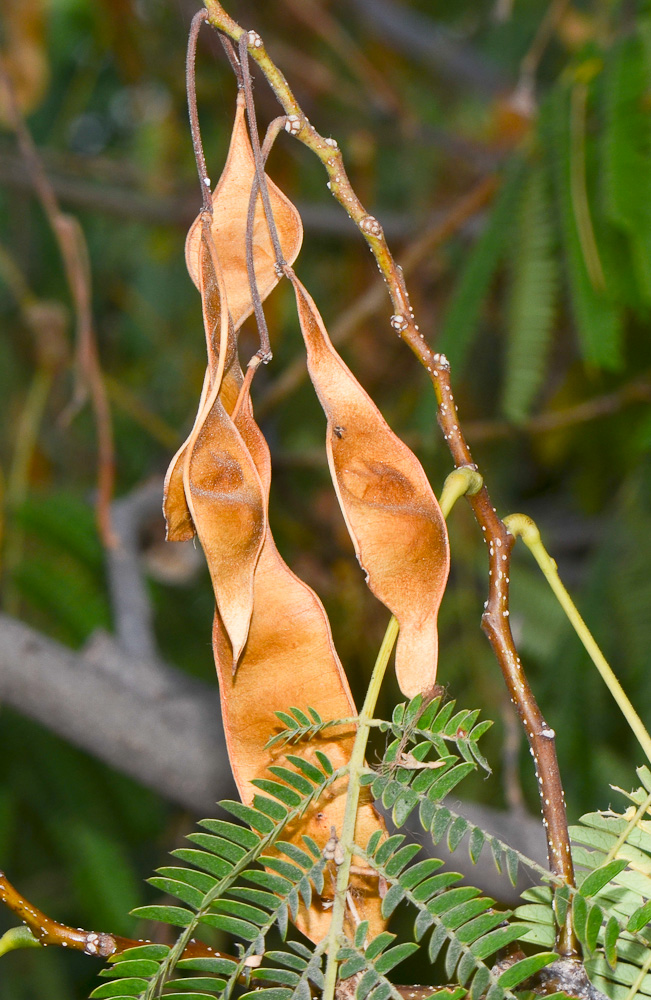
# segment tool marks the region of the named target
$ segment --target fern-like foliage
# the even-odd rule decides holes
[[[172,852],[180,864],[162,867],[149,882],[178,903],[140,907],[133,914],[182,929],[174,948],[148,944],[123,953],[102,975],[109,980],[94,991],[92,1000],[166,997],[175,1000],[197,1000],[210,994],[227,1000],[235,992],[263,1000],[307,1000],[323,988],[327,937],[312,950],[297,941],[267,952],[267,935],[275,926],[284,940],[300,905],[309,906],[314,892],[323,894],[326,863],[317,844],[305,835],[302,846],[281,839],[284,828],[303,814],[346,770],[335,770],[322,751],[315,751],[320,766],[289,754],[285,764],[270,766],[270,777],[256,781],[259,791],[252,806],[227,801],[221,806],[239,822],[217,819],[201,821],[201,830],[189,835],[191,845]],[[417,910],[412,940],[399,941],[388,931],[368,941],[368,923],[362,919],[353,938],[338,940],[339,977],[350,980],[357,1000],[402,1000],[390,977],[395,967],[421,947],[427,934],[430,960],[445,952],[446,976],[476,998],[484,995],[499,1000],[556,957],[550,950],[493,972],[495,953],[522,935],[522,924],[509,925],[510,912],[497,912],[492,901],[471,886],[460,885],[460,875],[442,870],[442,862],[431,858],[412,864],[420,848],[399,834],[387,838],[377,831],[367,844],[353,847],[358,861],[377,876],[386,919],[404,902]],[[444,704],[440,697],[426,703],[421,696],[396,707],[391,721],[375,720],[375,725],[388,734],[388,746],[377,769],[368,769],[362,779],[401,827],[415,808],[435,843],[445,836],[452,851],[468,836],[470,857],[475,861],[488,843],[500,871],[505,866],[514,883],[522,860],[543,876],[544,870],[444,806],[445,797],[473,770],[489,767],[477,743],[492,723],[479,720],[477,711],[457,710],[454,700]],[[211,926],[239,941],[237,956],[192,957],[184,951],[199,925]],[[287,728],[278,736],[285,743],[306,739],[343,720],[324,720],[313,710],[293,709],[282,717]],[[461,993],[447,988],[444,1000],[460,1000]]]
[[[429,932],[428,957],[434,963],[445,945],[445,970],[447,976],[469,990],[472,1000],[485,995],[493,1000],[502,1000],[512,989],[556,958],[553,952],[540,953],[515,963],[506,970],[492,971],[494,955],[519,937],[519,929],[508,924],[509,912],[494,910],[494,900],[481,895],[480,891],[472,886],[458,885],[461,875],[441,870],[444,862],[431,858],[409,865],[419,849],[418,845],[404,844],[405,837],[396,835],[380,843],[380,838],[374,834],[362,856],[388,886],[382,908],[384,916],[389,917],[400,903],[406,901],[417,910],[413,931],[415,942],[394,946],[387,952],[377,943],[382,938],[392,939],[392,935],[382,935],[363,952],[358,948],[352,971],[365,971],[364,976],[379,983],[384,971],[410,955]]]
[[[508,167],[495,205],[487,220],[483,231],[468,257],[443,320],[437,349],[446,354],[456,372],[460,372],[477,333],[483,304],[506,250],[523,185],[524,167],[523,161],[516,159]]]
[[[547,147],[555,183],[559,222],[565,253],[566,272],[571,308],[575,319],[584,360],[595,368],[618,369],[622,360],[622,316],[613,302],[610,268],[602,265],[603,247],[601,227],[597,226],[591,198],[591,187],[586,171],[586,127],[575,112],[578,91],[558,85],[542,109],[542,135],[547,137]]]
[[[199,995],[205,1000],[206,992],[228,997],[237,983],[263,975],[248,960],[264,953],[267,933],[276,925],[285,936],[290,916],[294,919],[301,901],[309,907],[313,891],[322,892],[324,861],[316,844],[304,837],[305,849],[281,840],[286,825],[301,816],[343,772],[334,769],[324,753],[317,751],[320,767],[299,757],[286,757],[292,767],[274,767],[275,780],[259,780],[263,793],[256,796],[252,807],[233,801],[221,802],[222,808],[246,826],[222,820],[203,820],[204,831],[191,834],[188,838],[195,846],[174,851],[175,856],[193,867],[163,867],[151,881],[154,886],[179,900],[182,905],[140,906],[133,915],[159,921],[184,929],[174,948],[137,948],[124,952],[115,964],[101,973],[113,981],[99,986],[91,995],[93,999],[132,997],[154,998],[164,982],[168,986],[164,995],[171,1000],[194,1000]],[[181,958],[186,946],[199,924],[219,929],[242,943],[238,960],[222,958]],[[307,982],[318,976],[318,968],[307,961],[304,968],[291,971]],[[198,977],[178,974],[187,971],[204,973]],[[273,845],[276,853],[272,856],[264,852]]]
[[[615,225],[620,227],[629,235],[632,259],[639,286],[646,301],[651,300],[651,178],[648,167],[651,150],[651,126],[646,106],[648,83],[648,75],[643,41],[637,34],[618,40],[608,55],[605,66],[604,94],[603,169],[603,188],[606,213]]]
[[[362,783],[370,785],[373,798],[390,811],[393,823],[399,829],[416,809],[422,826],[430,835],[434,845],[445,839],[451,853],[466,840],[472,864],[477,862],[485,846],[491,850],[498,872],[506,871],[513,885],[517,882],[519,868],[522,863],[541,879],[549,875],[546,869],[448,807],[444,801],[463,779],[475,770],[478,764],[488,771],[488,766],[478,746],[479,739],[493,725],[490,720],[478,721],[478,711],[457,711],[454,700],[442,704],[441,698],[436,698],[424,707],[420,695],[409,703],[397,705],[391,722],[384,725],[395,737],[388,746],[380,766],[362,777]]]
[[[651,995],[651,823],[651,771],[642,766],[637,773],[643,785],[631,793],[624,793],[632,805],[622,814],[611,811],[587,814],[570,831],[574,844],[573,857],[577,870],[578,890],[572,893],[565,887],[554,892],[548,887],[538,887],[523,894],[526,902],[515,910],[516,917],[528,925],[520,939],[544,947],[553,945],[556,921],[563,922],[570,905],[575,931],[585,951],[585,966],[592,983],[613,1000],[630,1000]]]
[[[508,418],[518,424],[527,417],[544,378],[553,328],[558,290],[558,270],[555,254],[548,172],[543,164],[533,168],[527,179],[520,208],[511,264],[512,279],[509,298],[506,361],[503,394],[503,410]]]

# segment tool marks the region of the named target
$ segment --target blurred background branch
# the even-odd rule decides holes
[[[0,622],[0,862],[29,898],[67,922],[137,934],[126,912],[141,901],[143,879],[227,785],[209,637],[213,607],[209,580],[197,549],[165,544],[158,505],[161,475],[192,422],[205,365],[200,303],[183,262],[183,231],[198,209],[183,82],[185,36],[197,2],[142,0],[3,0],[0,43],[20,108],[55,196],[84,229],[92,277],[92,312],[116,444],[115,549],[103,551],[94,523],[96,448],[92,414],[84,407],[68,425],[63,420],[75,387],[74,310],[62,261],[10,123],[9,107],[0,100],[0,529],[3,616]],[[501,514],[521,509],[534,517],[592,629],[643,717],[651,711],[648,650],[651,645],[651,414],[649,410],[651,283],[651,16],[642,5],[500,0],[315,0],[264,5],[232,0],[232,16],[258,29],[316,127],[340,142],[355,189],[384,226],[405,273],[422,334],[451,359],[455,398]],[[275,361],[256,375],[252,400],[271,448],[274,473],[270,515],[281,553],[323,599],[355,695],[360,696],[386,624],[383,611],[365,589],[328,479],[320,408],[304,378],[301,340],[288,291],[282,283],[265,304]],[[397,432],[415,447],[438,493],[450,466],[438,436],[431,390],[389,325],[389,300],[357,232],[331,200],[320,165],[282,135],[269,158],[269,173],[303,211],[306,235],[297,264],[349,364]],[[609,803],[608,782],[631,787],[635,750],[530,561],[515,550],[511,617],[538,700],[555,729],[571,817]],[[486,739],[495,775],[464,786],[475,810],[500,806],[506,839],[529,827],[520,810],[537,808],[527,755],[514,736],[490,652],[478,629],[486,589],[484,552],[461,505],[451,518],[452,574],[441,612],[440,677],[458,703],[498,720]],[[200,39],[197,85],[203,138],[213,181],[224,163],[235,91],[217,39],[207,31]],[[48,951],[27,967],[19,953],[6,958],[0,1000],[69,1000],[89,994],[88,972]],[[261,127],[278,113],[273,97],[258,76],[254,82]],[[255,334],[244,326],[242,356],[256,350]],[[398,692],[388,688],[381,711],[390,712]]]

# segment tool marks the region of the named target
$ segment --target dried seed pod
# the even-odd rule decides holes
[[[219,261],[209,227],[209,220],[204,217],[200,241],[200,284],[203,320],[207,347],[208,363],[196,418],[189,436],[172,459],[165,478],[163,509],[167,527],[166,536],[169,541],[182,541],[190,539],[196,533],[185,492],[183,478],[185,465],[188,459],[188,445],[196,436],[218,393],[223,371],[233,363],[236,349],[234,331],[225,304],[225,289]]]
[[[333,644],[326,613],[316,594],[292,572],[279,555],[268,527],[254,578],[254,604],[248,640],[235,675],[231,671],[232,654],[229,640],[218,612],[214,621],[213,644],[219,679],[225,732],[232,770],[243,801],[250,804],[257,792],[252,780],[269,776],[267,766],[286,762],[282,747],[264,748],[268,739],[282,727],[275,711],[289,711],[292,706],[305,707],[306,699],[324,720],[351,717],[357,714],[347,681]],[[283,839],[302,845],[301,835],[310,835],[322,849],[330,837],[332,826],[341,833],[347,782],[341,779],[296,823],[284,830]],[[349,761],[356,729],[351,724],[320,733],[300,754],[313,761],[316,748],[326,753],[336,768]],[[236,423],[260,473],[267,499],[270,477],[268,446],[254,421],[248,398],[238,412]],[[350,885],[359,917],[370,921],[371,937],[385,929],[375,877],[353,874]],[[300,908],[297,927],[315,942],[323,939],[329,924],[332,893],[328,889],[328,898],[315,899],[310,909]],[[363,790],[355,836],[364,845],[375,830],[385,828],[367,793]]]
[[[396,650],[396,674],[401,691],[409,698],[429,689],[435,681],[438,655],[437,615],[449,572],[449,547],[445,520],[420,463],[408,447],[390,430],[383,416],[332,346],[319,312],[302,283],[292,273],[301,327],[306,345],[309,373],[327,418],[327,454],[336,493],[360,564],[366,573],[369,588],[393,613],[401,625]]]
[[[247,639],[253,606],[254,574],[265,535],[266,519],[261,482],[248,450],[218,396],[188,445],[184,464],[183,481],[188,507],[207,560],[218,609],[232,645],[231,670],[235,670],[239,657]]]
[[[194,529],[198,535],[207,560],[217,605],[232,646],[234,670],[247,637],[253,604],[253,576],[264,538],[266,521],[261,482],[253,462],[220,397],[224,372],[233,366],[236,352],[234,328],[227,309],[223,277],[209,228],[204,226],[200,243],[202,304],[208,354],[208,365],[197,418],[188,440],[175,456],[166,477],[164,509],[168,526],[168,536],[177,539],[191,537]]]
[[[236,331],[253,310],[246,260],[246,227],[250,196],[255,174],[255,166],[245,119],[245,101],[241,91],[238,95],[235,119],[227,161],[218,184],[213,193],[213,211],[212,232],[222,269],[228,306]],[[258,192],[253,227],[253,259],[258,291],[263,302],[280,279],[261,199]],[[297,209],[268,177],[267,183],[272,210],[285,260],[291,264],[297,257],[302,241],[302,223]],[[200,214],[191,227],[186,240],[186,266],[195,285],[200,286],[200,247],[202,223]]]

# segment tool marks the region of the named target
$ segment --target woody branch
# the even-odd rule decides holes
[[[416,323],[401,269],[392,256],[379,221],[368,213],[352,189],[336,139],[322,137],[303,113],[286,80],[270,58],[259,35],[253,31],[247,32],[230,17],[216,0],[205,0],[209,24],[238,43],[245,34],[248,53],[261,69],[287,117],[286,130],[301,141],[319,157],[329,175],[328,187],[355,223],[369,245],[387,285],[393,308],[390,325],[407,344],[431,377],[438,404],[438,420],[456,467],[469,466],[476,467],[460,426],[450,384],[450,370],[446,358],[430,349]],[[550,870],[570,885],[575,885],[563,793],[552,728],[547,725],[526,679],[509,624],[508,570],[513,539],[494,509],[487,488],[483,487],[477,494],[467,497],[489,550],[489,594],[482,623],[503,674],[508,690],[525,730],[536,766],[542,812],[547,838]],[[574,954],[576,949],[571,932],[566,927],[557,943],[562,954]]]

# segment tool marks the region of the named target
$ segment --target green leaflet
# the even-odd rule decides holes
[[[575,108],[580,102],[580,93],[559,84],[555,89],[541,111],[541,131],[551,158],[565,258],[565,265],[571,310],[575,321],[584,361],[592,367],[613,370],[620,368],[623,361],[622,318],[613,302],[608,268],[601,264],[599,234],[594,233],[594,218],[589,197],[590,185],[586,176],[585,155],[585,126]]]
[[[443,319],[437,349],[446,355],[458,378],[478,330],[482,307],[509,241],[512,223],[521,191],[524,177],[524,162],[516,157],[509,164],[494,206],[487,219],[484,229],[467,259]]]
[[[602,180],[605,211],[609,218],[629,235],[632,260],[639,287],[646,302],[651,301],[651,125],[646,104],[649,79],[644,44],[640,35],[621,38],[609,52],[605,63],[604,100],[604,123],[602,147]]]
[[[556,956],[547,954],[533,956],[512,967],[503,983],[501,974],[492,970],[496,953],[516,939],[520,935],[519,927],[507,924],[511,911],[497,912],[492,899],[482,897],[479,891],[470,886],[457,886],[459,877],[452,873],[430,876],[441,865],[437,862],[421,861],[397,873],[403,864],[392,864],[396,856],[404,856],[401,837],[393,837],[390,851],[384,843],[379,849],[365,855],[367,863],[385,879],[389,886],[384,902],[389,901],[388,910],[393,909],[393,900],[405,899],[417,912],[414,927],[414,938],[419,942],[431,928],[429,951],[432,962],[446,944],[445,961],[446,975],[468,989],[473,1000],[490,989],[492,996],[503,999],[511,983],[516,986],[535,970],[550,962]],[[365,955],[356,944],[342,949],[340,957],[344,963],[345,976],[364,970],[369,982],[378,982],[391,965],[411,953],[404,944],[386,949],[393,939],[392,934],[383,934],[371,942]],[[371,970],[377,974],[375,979],[370,978]]]
[[[502,407],[507,418],[518,424],[528,416],[544,378],[554,324],[558,291],[558,269],[555,252],[548,174],[543,164],[532,168],[525,185],[517,219],[517,229],[512,246],[511,265],[511,281],[507,311],[508,317],[505,373]]]

